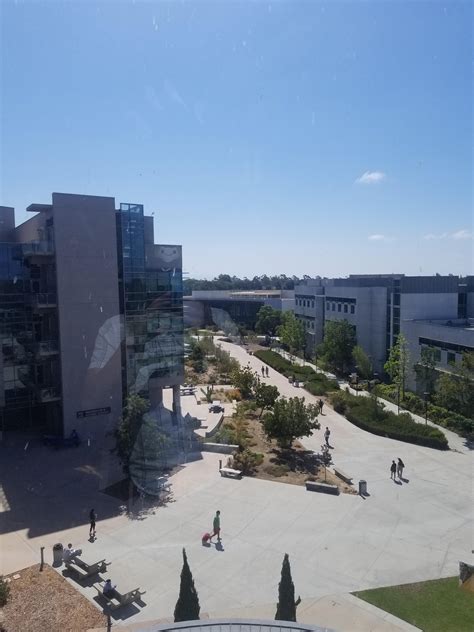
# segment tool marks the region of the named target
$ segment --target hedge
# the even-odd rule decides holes
[[[428,402],[428,418],[433,422],[449,429],[464,437],[468,437],[474,435],[474,421],[456,413]],[[422,398],[411,392],[405,392],[405,397],[400,401],[400,405],[414,413],[419,415],[424,416],[425,412],[425,404]],[[396,388],[392,385],[379,384],[376,388],[376,393],[394,403],[397,403],[398,394]]]
[[[339,386],[336,380],[329,379],[325,374],[314,371],[311,367],[298,365],[291,362],[277,353],[270,350],[257,350],[254,355],[274,369],[289,378],[293,376],[296,381],[304,382],[304,388],[314,395],[319,396],[327,394],[328,391],[337,390]]]
[[[336,411],[341,412],[350,422],[364,430],[380,436],[384,436],[401,441],[442,450],[449,449],[448,442],[445,436],[438,428],[415,422],[409,413],[402,413],[398,415],[390,411],[385,410],[379,403],[376,409],[374,399],[367,397],[358,397],[348,394],[338,393],[331,396],[331,401]]]

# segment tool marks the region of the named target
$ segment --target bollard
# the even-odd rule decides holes
[[[359,483],[359,495],[364,496],[368,495],[367,494],[367,482],[364,480],[360,480]]]
[[[220,458],[219,463],[219,472],[222,468],[222,461]]]
[[[42,546],[41,549],[41,558],[40,571],[43,571],[44,559],[44,546]]]

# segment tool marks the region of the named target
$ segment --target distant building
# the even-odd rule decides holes
[[[121,204],[117,210],[114,198],[82,195],[52,193],[52,204],[31,204],[27,210],[37,214],[15,228],[14,208],[0,207],[0,333],[2,345],[0,376],[1,428],[45,428],[68,435],[72,430],[99,433],[115,425],[121,414],[123,401],[128,393],[141,393],[154,404],[161,401],[163,387],[174,387],[175,407],[179,407],[179,388],[184,376],[183,353],[182,267],[181,245],[154,245],[152,217],[145,217],[141,204]]]
[[[295,314],[305,327],[307,354],[313,355],[317,345],[323,341],[325,323],[331,321],[346,320],[353,325],[358,341],[372,360],[374,371],[382,375],[389,352],[399,333],[403,332],[409,341],[412,364],[420,358],[422,347],[428,344],[440,350],[439,368],[450,370],[453,361],[459,362],[462,351],[474,351],[474,329],[471,322],[474,317],[474,277],[439,276],[421,277],[410,277],[400,274],[384,275],[351,275],[347,278],[321,279],[312,279],[295,287]],[[415,375],[410,371],[409,383],[412,389],[415,385]]]
[[[240,326],[254,329],[259,309],[266,304],[280,311],[294,310],[294,290],[254,290],[246,291],[224,290],[194,290],[191,296],[184,296],[184,318],[186,326],[210,326],[214,325],[230,332]]]

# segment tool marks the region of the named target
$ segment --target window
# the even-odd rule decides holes
[[[341,303],[338,303],[337,308],[338,308],[337,311],[340,312],[341,312],[342,307]]]
[[[311,303],[311,307],[314,308],[315,304],[314,299]]]
[[[352,305],[350,307],[350,313],[353,314],[355,313],[355,307],[356,306]]]
[[[335,311],[336,309],[336,304],[334,303],[332,303],[332,311]]]
[[[456,354],[453,352],[447,352],[447,363],[453,365],[456,363]]]
[[[344,313],[347,313],[348,311],[348,305],[346,304],[344,304]]]

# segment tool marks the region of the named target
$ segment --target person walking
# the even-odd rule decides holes
[[[221,541],[220,534],[220,510],[217,510],[213,521],[213,532],[210,538],[210,541],[216,534],[219,542]]]
[[[265,377],[265,369],[263,365],[261,368],[262,377]]]
[[[267,365],[265,368],[266,373],[266,377],[269,377],[269,370]]]
[[[93,537],[94,539],[96,536],[96,521],[97,517],[94,507],[90,512],[89,516],[90,520],[90,526],[89,537]]]
[[[397,469],[397,471],[399,479],[402,479],[403,475],[404,464],[401,458],[398,458]]]
[[[391,479],[395,480],[396,476],[397,466],[395,460],[392,460],[392,463],[390,469],[391,475]]]
[[[320,414],[322,414],[323,408],[324,403],[322,399],[319,399],[318,406],[319,406]]]
[[[330,447],[329,445],[330,431],[328,427],[327,426],[324,435],[326,443],[327,446]]]

